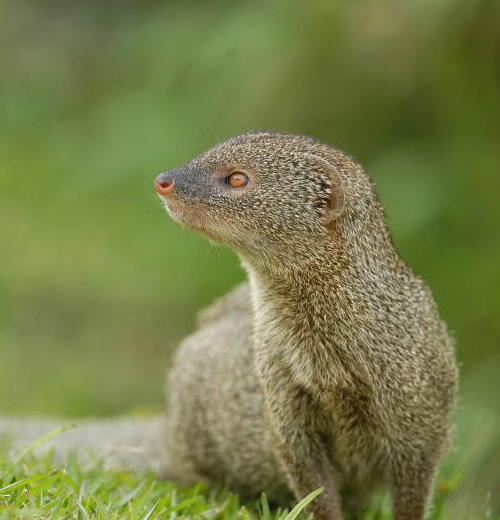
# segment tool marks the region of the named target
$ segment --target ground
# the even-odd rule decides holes
[[[270,507],[264,495],[259,501],[243,504],[237,496],[220,489],[208,489],[200,485],[183,490],[167,482],[159,481],[152,476],[142,476],[131,473],[105,470],[101,461],[96,461],[83,465],[71,459],[64,469],[55,467],[50,453],[42,457],[35,457],[29,448],[10,461],[5,455],[8,447],[6,442],[0,449],[0,519],[36,518],[41,519],[76,518],[89,519],[154,519],[158,518],[181,519],[219,519],[292,520],[296,518],[307,518],[307,504],[302,503],[289,511],[276,510]],[[466,520],[498,519],[489,503],[495,488],[476,487],[487,474],[488,467],[494,459],[497,451],[488,432],[494,432],[496,428],[486,416],[469,415],[468,410],[462,410],[461,419],[466,421],[469,428],[461,427],[463,434],[470,440],[468,432],[474,433],[474,442],[469,442],[466,449],[452,453],[443,466],[437,484],[431,520]],[[387,496],[376,497],[371,508],[365,515],[364,520],[390,520],[390,502]]]

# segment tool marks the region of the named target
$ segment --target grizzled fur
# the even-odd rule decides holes
[[[427,286],[397,255],[385,226],[383,211],[369,177],[357,163],[339,151],[306,137],[256,132],[230,139],[168,174],[175,184],[172,194],[162,199],[169,213],[178,223],[236,251],[248,273],[249,283],[242,285],[200,317],[201,329],[181,345],[168,383],[169,408],[167,434],[170,477],[186,484],[204,480],[222,481],[245,496],[264,492],[277,501],[289,500],[290,489],[297,499],[322,486],[324,493],[311,505],[317,519],[339,519],[350,504],[360,509],[376,484],[391,488],[396,520],[424,519],[437,466],[447,448],[450,414],[454,406],[457,376],[453,345]],[[249,185],[234,190],[223,179],[234,170],[246,172]]]

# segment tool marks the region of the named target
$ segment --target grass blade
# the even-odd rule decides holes
[[[308,495],[303,499],[285,516],[284,520],[295,520],[302,511],[314,500],[323,492],[324,488],[319,488]]]

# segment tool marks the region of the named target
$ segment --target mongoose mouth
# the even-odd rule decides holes
[[[164,208],[170,216],[172,220],[183,227],[202,235],[206,238],[217,243],[222,241],[221,237],[211,229],[207,222],[203,209],[173,196],[165,196],[160,193],[160,199]]]
[[[200,227],[202,218],[198,211],[190,205],[187,205],[184,201],[177,199],[179,198],[169,196],[170,192],[166,194],[164,192],[157,189],[157,193],[159,194],[162,205],[172,219],[179,224],[190,229],[195,230]]]

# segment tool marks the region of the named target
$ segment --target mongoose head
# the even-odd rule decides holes
[[[368,177],[351,159],[339,152],[310,138],[264,132],[256,132],[235,137],[218,145],[180,167],[161,173],[156,180],[156,190],[171,217],[180,224],[215,241],[233,247],[244,259],[267,263],[300,262],[328,249],[334,253],[339,246],[341,223],[345,217],[352,222],[353,210],[363,211],[363,206],[375,199]],[[354,186],[357,198],[350,197],[349,192]]]

